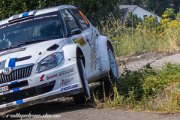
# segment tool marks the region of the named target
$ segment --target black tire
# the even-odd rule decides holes
[[[85,104],[87,101],[85,96],[84,93],[80,93],[76,95],[74,97],[73,95],[74,103],[77,105]]]
[[[90,90],[89,89],[87,77],[85,72],[84,67],[82,60],[83,59],[77,59],[77,63],[80,76],[83,87],[83,91],[85,91],[83,93],[79,93],[79,94],[73,96],[73,97],[75,104],[85,104],[88,100],[90,97]]]
[[[109,74],[104,78],[103,77],[102,88],[104,92],[104,97],[108,97],[113,98],[114,94],[112,93],[114,93],[113,88],[115,83],[116,85],[119,78],[119,75],[118,66],[117,66],[113,50],[113,48],[109,46],[107,48],[109,60],[110,68]]]
[[[115,81],[116,83],[119,78],[119,72],[118,68],[114,54],[113,48],[109,46],[107,47],[109,60],[110,68],[109,75],[109,79],[111,79],[114,84]]]

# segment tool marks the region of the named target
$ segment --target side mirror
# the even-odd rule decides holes
[[[77,29],[72,30],[69,34],[71,36],[72,35],[81,34],[83,32],[81,30],[77,28]]]

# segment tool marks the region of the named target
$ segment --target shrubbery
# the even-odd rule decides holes
[[[114,88],[114,99],[106,98],[104,102],[100,102],[97,100],[95,101],[98,108],[108,107],[113,108],[129,109],[138,110],[142,110],[163,111],[172,111],[170,112],[180,111],[180,66],[178,65],[167,64],[167,66],[163,69],[160,71],[156,71],[151,68],[151,67],[147,66],[139,71],[134,71],[134,72],[127,70],[126,69],[119,81],[120,82],[116,84]]]
[[[106,98],[104,102],[100,102],[96,100],[97,107],[104,107],[117,108],[138,110],[142,110],[163,111],[173,112],[180,111],[180,65],[175,65],[169,64],[160,71],[153,70],[148,64],[144,69],[137,71],[133,71],[126,70],[121,76],[119,83],[115,85],[114,90],[114,99]],[[159,24],[154,17],[150,17],[152,16],[146,17],[144,21],[140,21],[133,29],[120,21],[119,19],[111,18],[105,21],[101,22],[102,26],[100,27],[102,32],[107,35],[113,42],[115,50],[117,56],[126,55],[124,56],[130,55],[134,55],[141,54],[145,52],[168,53],[180,52],[180,14],[175,15],[172,9],[167,9],[162,16],[162,20]]]
[[[174,14],[175,19],[173,21],[172,16],[173,15],[170,11],[171,15],[168,15],[169,12],[164,11],[163,17],[160,23],[157,22],[156,19],[150,16],[145,18],[145,20],[137,24],[136,27],[127,27],[125,23],[123,23],[118,19],[111,18],[103,22],[102,23],[100,28],[103,33],[109,36],[109,38],[113,41],[114,45],[114,47],[116,50],[116,55],[132,55],[141,54],[145,52],[150,52],[167,53],[171,53],[176,52],[180,50],[180,25],[179,14],[176,15]],[[169,9],[166,10],[169,11]]]
[[[106,18],[111,13],[117,13],[114,11],[118,10],[115,8],[118,6],[116,6],[119,1],[117,0],[110,0],[112,1],[105,0],[101,1],[103,0],[0,0],[0,19],[4,19],[9,17],[15,14],[17,14],[27,11],[44,8],[49,7],[57,6],[67,4],[72,4],[81,8],[83,11],[92,22],[96,24],[99,21]],[[118,14],[119,13],[115,14],[118,15]]]

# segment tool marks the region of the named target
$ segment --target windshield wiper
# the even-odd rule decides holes
[[[48,40],[33,40],[35,41],[30,41],[18,44],[18,45],[5,48],[1,49],[0,48],[0,52],[3,51],[16,48],[21,47],[25,45],[27,45],[40,42],[46,41]]]
[[[0,52],[3,51],[15,48],[18,48],[15,46],[11,47],[9,47],[0,49]]]
[[[26,45],[37,43],[46,41],[48,40],[33,40],[35,41],[30,41],[18,44],[17,47],[20,47]]]
[[[35,40],[29,41],[22,43],[18,44],[18,45],[5,48],[1,49],[0,48],[0,53],[2,51],[11,49],[21,47],[25,45],[27,45],[41,42],[48,41],[49,41],[49,39],[45,40],[37,39]],[[56,39],[57,37],[52,38],[54,37],[50,38],[52,39]]]

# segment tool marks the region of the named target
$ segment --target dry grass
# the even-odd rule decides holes
[[[142,111],[151,111],[176,112],[180,112],[180,66],[178,65],[174,65],[168,64],[163,70],[159,71],[155,71],[150,68],[146,68],[137,72],[126,71],[123,76],[120,77],[119,83],[117,87],[114,87],[114,97],[113,99],[107,98],[106,97],[104,102],[103,102],[97,99],[95,99],[96,107],[101,108],[115,108],[128,109]]]
[[[136,28],[129,28],[119,20],[112,18],[101,23],[101,31],[109,37],[113,42],[115,50],[117,56],[128,55],[128,56],[133,55],[139,54],[147,52],[167,53],[173,53],[179,51],[180,51],[180,21],[178,20],[170,21],[166,23],[162,23],[158,26],[154,27],[155,26],[147,25],[150,23],[145,21],[144,22],[139,24]]]
[[[176,82],[175,83],[171,83],[171,86],[168,87],[160,93],[156,95],[156,97],[150,101],[152,108],[150,108],[156,111],[171,111],[176,112],[180,111],[180,89],[179,87],[180,83]]]
[[[100,108],[104,107],[117,108],[138,110],[142,110],[161,111],[173,112],[180,111],[180,65],[174,65],[168,64],[163,70],[159,71],[155,71],[149,67],[146,68],[139,71],[132,72],[127,70],[125,72],[121,77],[118,86],[114,88],[114,93],[115,95],[113,99],[106,98],[104,102],[100,101],[97,99],[95,99],[96,106]],[[117,56],[131,56],[148,52],[163,53],[174,53],[180,51],[180,20],[178,16],[176,20],[171,20],[165,17],[159,25],[150,17],[144,21],[138,24],[136,28],[129,28],[119,20],[111,18],[101,23],[101,31],[109,37],[113,41],[114,49],[115,47],[115,52]]]

